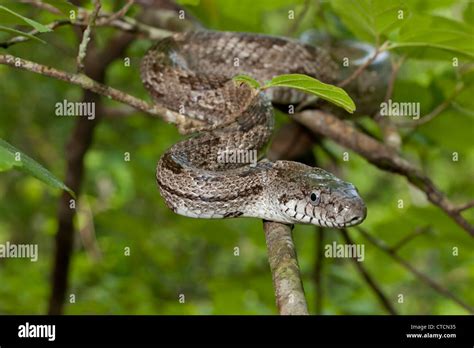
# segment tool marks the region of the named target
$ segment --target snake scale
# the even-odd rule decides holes
[[[307,74],[327,83],[335,84],[344,78],[340,65],[325,49],[305,44],[295,40],[255,34],[207,31],[193,31],[177,34],[158,41],[146,54],[142,61],[141,76],[144,85],[156,103],[187,118],[202,122],[206,126],[173,146],[159,159],[156,176],[160,192],[168,207],[178,214],[196,218],[219,218],[252,217],[284,223],[299,223],[341,228],[361,223],[366,218],[366,207],[353,184],[344,181],[325,170],[290,161],[270,161],[262,159],[255,163],[235,163],[239,161],[218,161],[222,151],[246,153],[261,151],[271,137],[274,120],[272,103],[285,104],[295,104],[303,101],[307,95],[284,88],[278,88],[258,92],[247,84],[235,82],[232,78],[239,74],[247,74],[262,82],[268,80],[277,75],[294,73]],[[357,101],[365,96],[362,85],[356,81],[357,87],[348,86],[349,93]]]

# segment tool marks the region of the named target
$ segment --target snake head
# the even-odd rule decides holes
[[[359,224],[365,219],[367,212],[365,204],[354,185],[338,178],[334,175],[322,169],[303,166],[304,170],[299,170],[297,175],[287,178],[287,187],[283,194],[278,197],[278,201],[281,212],[290,223],[300,223],[312,224],[325,227],[343,228]]]

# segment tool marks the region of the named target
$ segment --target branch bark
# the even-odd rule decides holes
[[[82,73],[84,69],[84,59],[87,53],[87,48],[91,38],[90,36],[92,31],[92,28],[95,24],[95,22],[101,8],[101,0],[94,0],[94,9],[91,14],[86,28],[83,33],[82,39],[79,48],[77,58],[77,72]]]
[[[274,286],[277,306],[280,314],[308,314],[307,305],[305,297],[295,249],[292,239],[291,229],[288,225],[272,222],[265,222],[264,226],[269,258]],[[267,158],[273,161],[280,159],[293,160],[297,160],[309,164],[315,160],[311,150],[314,138],[311,133],[299,124],[294,122],[287,124],[278,131],[267,154]],[[287,302],[291,299],[291,303]]]
[[[128,33],[140,34],[151,40],[155,40],[164,38],[173,34],[171,31],[154,27],[143,23],[133,18],[125,16],[117,18],[114,18],[116,14],[99,13],[97,16],[95,23],[95,27],[112,27]],[[91,13],[85,9],[79,8],[76,20],[63,19],[54,21],[46,25],[49,29],[54,30],[62,26],[69,25],[82,27],[88,25],[87,19],[91,16]],[[4,48],[6,49],[15,44],[26,42],[31,40],[30,38],[23,36],[17,36],[0,43],[0,48]],[[46,35],[36,30],[32,30],[27,34],[34,35]]]
[[[292,238],[291,226],[279,223],[265,221],[264,226],[268,255],[276,297],[276,303],[280,314],[285,315],[308,315],[308,311],[301,278],[295,247]]]
[[[140,99],[121,91],[101,83],[84,74],[76,74],[63,71],[10,55],[0,55],[0,64],[8,65],[20,69],[25,70],[67,82],[71,84],[79,86],[84,89],[131,106],[152,116],[158,116],[169,122],[176,124],[183,133],[185,130],[205,126],[202,121],[190,119],[180,114],[155,104],[150,104]]]
[[[450,217],[462,228],[474,237],[474,226],[469,223],[461,214],[458,210],[456,205],[449,201],[438,189],[428,176],[415,166],[405,159],[399,156],[396,151],[375,139],[359,131],[349,123],[325,112],[314,110],[308,110],[294,115],[294,119],[301,123],[313,132],[317,134],[325,136],[333,140],[339,144],[354,151],[376,166],[381,169],[399,174],[406,177],[409,182],[424,192],[429,200],[445,212]]]

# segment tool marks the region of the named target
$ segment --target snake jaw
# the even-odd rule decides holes
[[[366,205],[358,193],[357,189],[353,185],[338,178],[332,174],[321,169],[304,166],[301,170],[300,174],[295,176],[291,181],[286,183],[286,187],[281,190],[286,193],[278,197],[279,207],[282,214],[288,222],[302,224],[311,224],[323,227],[338,228],[343,228],[353,226],[361,223],[365,218],[367,214]]]
[[[366,207],[363,201],[359,197],[353,199],[352,203],[344,208],[338,214],[332,215],[327,208],[317,208],[305,201],[291,200],[280,206],[282,212],[285,217],[284,222],[300,224],[310,224],[323,227],[336,228],[344,228],[354,226],[360,224],[365,220],[367,213]]]

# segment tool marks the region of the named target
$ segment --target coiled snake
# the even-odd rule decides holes
[[[252,163],[236,163],[237,161],[221,161],[222,153],[253,153],[262,150],[272,134],[273,122],[272,102],[280,104],[292,104],[301,102],[305,98],[305,94],[282,88],[257,92],[246,84],[237,83],[231,79],[237,74],[248,74],[260,81],[269,80],[276,75],[294,73],[307,74],[327,83],[336,83],[343,78],[340,65],[327,51],[292,40],[262,35],[224,32],[196,31],[177,34],[161,40],[150,49],[143,59],[141,69],[142,81],[156,103],[185,118],[198,121],[206,126],[188,138],[172,146],[159,160],[156,176],[161,194],[169,208],[181,215],[198,218],[216,218],[253,217],[284,223],[301,223],[340,228],[360,224],[366,218],[366,207],[352,183],[345,182],[325,170],[290,161],[271,162],[265,159]],[[362,87],[359,82],[356,88],[348,87],[349,92],[357,102]]]

